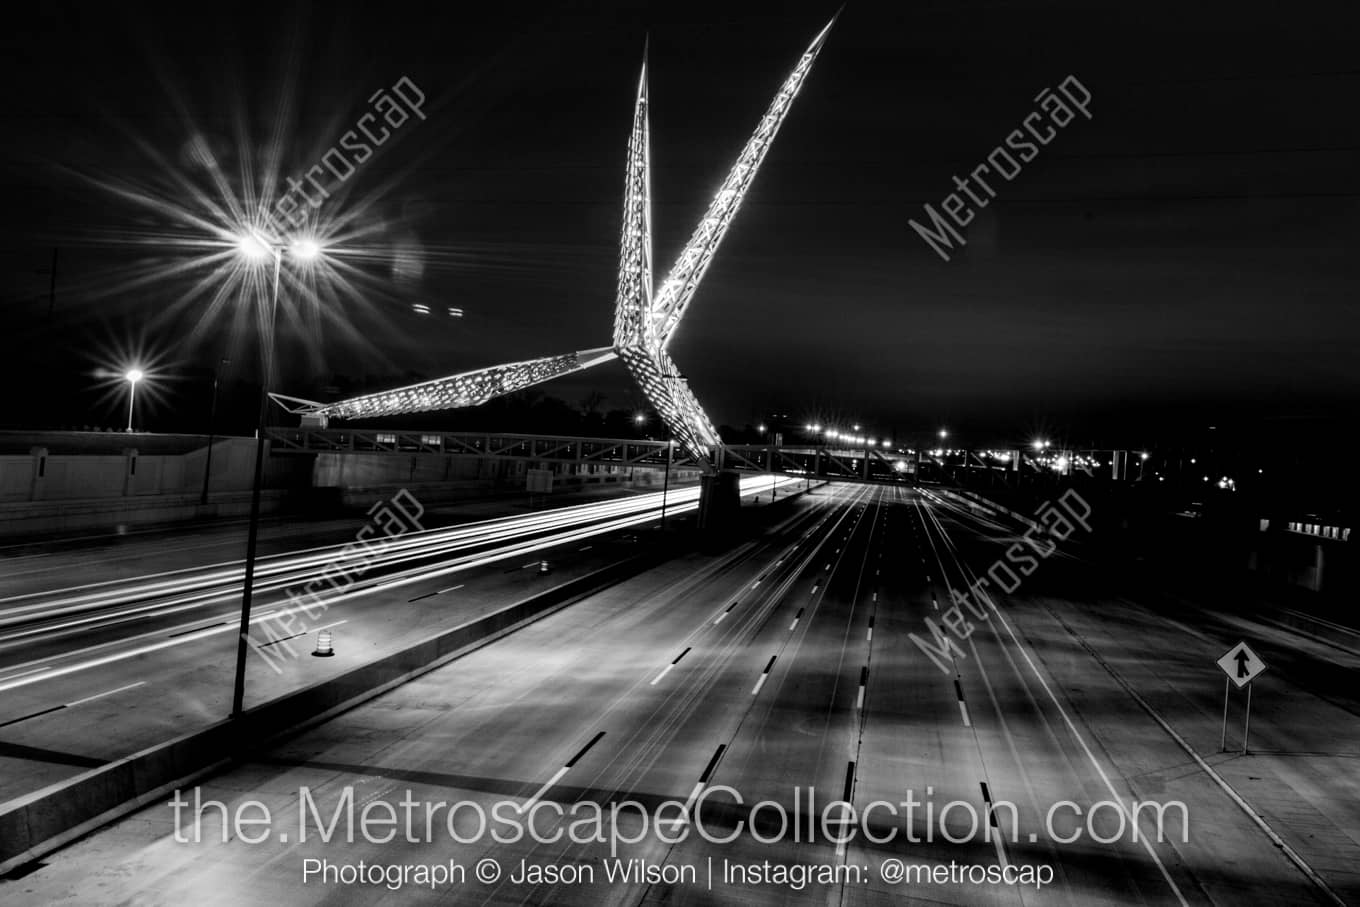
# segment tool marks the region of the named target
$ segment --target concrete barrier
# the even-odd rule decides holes
[[[241,718],[224,720],[0,805],[0,874],[27,863],[222,767],[277,738],[294,734],[358,705],[454,659],[674,556],[674,551],[657,548],[559,585],[443,632],[406,649],[248,710]]]
[[[206,505],[200,504],[198,493],[148,496],[133,498],[113,498],[40,502],[0,502],[0,538],[24,537],[86,531],[113,531],[196,520],[207,520],[246,516],[250,508],[250,492],[214,493]],[[269,489],[262,493],[262,513],[273,513],[282,509],[286,495],[285,491]]]

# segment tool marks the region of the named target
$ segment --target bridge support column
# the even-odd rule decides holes
[[[698,528],[705,531],[719,529],[735,520],[740,508],[739,474],[733,470],[724,470],[701,477],[701,494],[698,515]]]

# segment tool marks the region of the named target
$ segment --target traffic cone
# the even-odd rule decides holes
[[[315,657],[331,657],[335,654],[332,647],[332,632],[328,630],[322,630],[318,634],[316,650],[311,654]]]

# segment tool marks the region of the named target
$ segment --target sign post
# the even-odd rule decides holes
[[[1221,733],[1220,747],[1219,752],[1224,752],[1226,749],[1226,729],[1228,713],[1229,691],[1229,686],[1230,682],[1229,678],[1225,677],[1222,726]]]
[[[1226,729],[1230,688],[1229,681],[1241,689],[1244,685],[1247,690],[1247,699],[1243,738],[1241,751],[1243,755],[1247,754],[1247,740],[1249,732],[1252,686],[1252,681],[1268,668],[1263,660],[1243,642],[1239,642],[1216,662],[1226,675],[1220,752],[1226,751]]]

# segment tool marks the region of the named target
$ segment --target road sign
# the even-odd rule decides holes
[[[1243,642],[1240,642],[1216,662],[1227,676],[1239,689],[1248,684],[1257,676],[1266,670],[1267,666],[1261,658]]]

